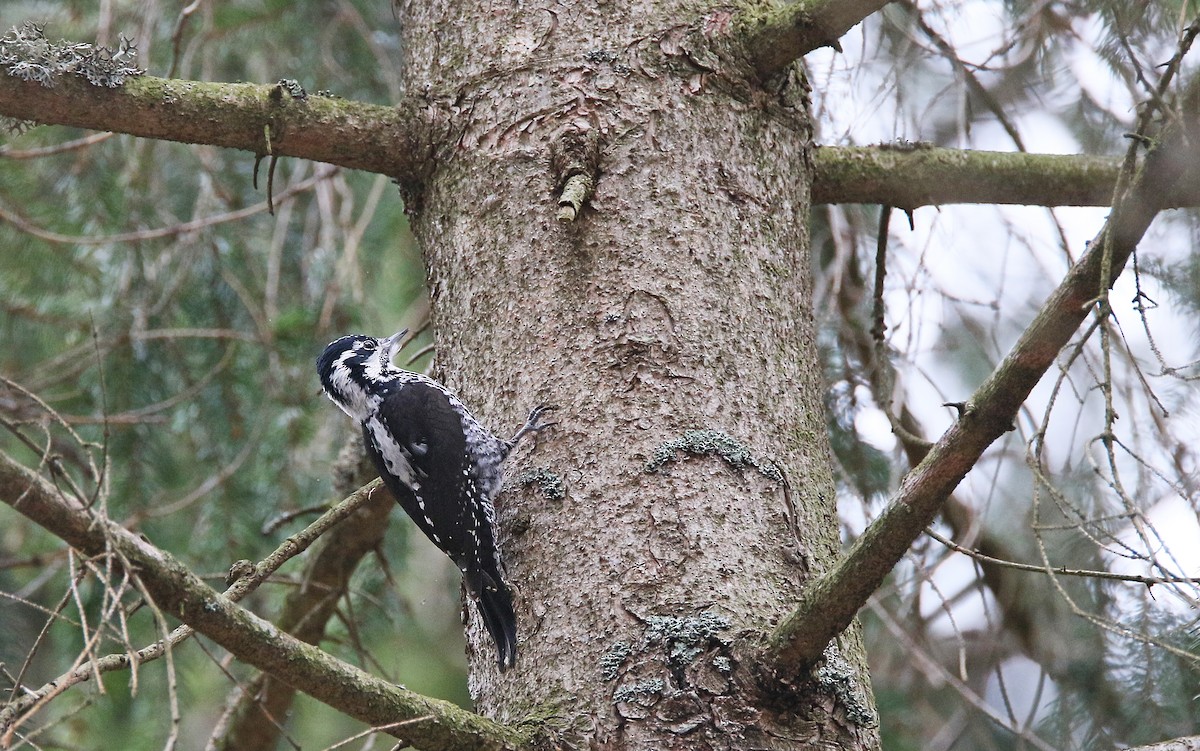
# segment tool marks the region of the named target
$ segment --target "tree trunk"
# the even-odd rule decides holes
[[[509,574],[517,594],[520,643],[516,669],[500,675],[479,622],[471,625],[471,689],[481,713],[506,722],[545,717],[582,748],[875,748],[870,692],[859,633],[853,628],[840,641],[843,669],[820,679],[772,675],[754,659],[761,635],[794,605],[804,581],[827,566],[840,549],[811,305],[808,231],[811,129],[805,88],[793,75],[765,84],[702,37],[672,28],[672,18],[688,17],[682,4],[622,2],[546,7],[422,0],[399,7],[410,94],[425,92],[441,119],[435,170],[419,185],[406,185],[413,226],[425,249],[442,377],[500,434],[508,433],[537,402],[555,404],[560,425],[519,455],[498,511]],[[556,222],[559,150],[593,143],[598,147],[595,193],[574,223]]]

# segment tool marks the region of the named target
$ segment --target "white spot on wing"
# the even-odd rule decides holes
[[[397,477],[403,485],[415,491],[420,490],[420,483],[416,478],[416,474],[405,453],[391,437],[377,415],[373,414],[365,420],[364,424],[381,456],[389,473]]]

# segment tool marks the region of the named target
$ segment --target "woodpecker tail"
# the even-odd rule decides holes
[[[511,592],[499,574],[493,576],[481,569],[464,573],[464,582],[488,632],[496,645],[498,652],[497,662],[501,673],[515,664],[517,640],[516,619]]]

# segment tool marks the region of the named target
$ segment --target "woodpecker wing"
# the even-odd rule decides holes
[[[362,424],[367,451],[386,486],[426,536],[455,562],[498,650],[498,661],[502,670],[514,664],[516,649],[516,623],[511,594],[502,578],[493,527],[494,512],[469,450],[459,406],[436,383],[414,380],[396,384]]]
[[[462,421],[443,390],[431,383],[408,381],[390,389],[377,408],[363,424],[368,451],[386,485],[420,529],[462,569],[484,566],[496,555],[493,534],[482,509],[478,481],[469,458]]]

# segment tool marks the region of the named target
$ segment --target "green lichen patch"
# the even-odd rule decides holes
[[[628,642],[618,641],[611,646],[600,659],[601,677],[605,680],[614,680],[618,677],[620,667],[632,652],[632,647]]]
[[[818,690],[836,699],[845,710],[847,719],[861,727],[875,727],[878,723],[878,718],[869,700],[865,695],[857,680],[854,668],[840,653],[832,643],[826,650],[813,675]]]
[[[645,467],[646,472],[655,473],[670,462],[679,461],[679,454],[698,456],[718,456],[736,469],[753,468],[766,477],[776,482],[783,483],[783,478],[777,467],[761,462],[753,456],[747,446],[722,431],[706,429],[688,431],[678,438],[667,441],[657,447]]]
[[[656,678],[648,678],[620,686],[613,692],[613,699],[617,702],[631,702],[662,694],[665,688],[665,684],[663,680]]]
[[[561,478],[550,470],[543,468],[533,468],[522,472],[516,477],[516,481],[522,486],[536,484],[543,496],[550,500],[561,500],[566,497],[565,486]]]
[[[720,632],[729,628],[731,624],[729,620],[717,614],[706,611],[694,616],[681,617],[673,616],[651,616],[646,619],[646,630],[645,635],[647,642],[664,644],[667,649],[667,661],[672,667],[682,668],[696,658]]]
[[[0,71],[25,81],[34,81],[50,89],[58,77],[69,75],[79,76],[95,86],[114,88],[121,86],[130,77],[143,75],[144,71],[134,65],[137,55],[136,47],[130,39],[122,37],[117,49],[85,43],[73,43],[62,40],[53,43],[44,36],[44,28],[28,21],[0,36]]]

